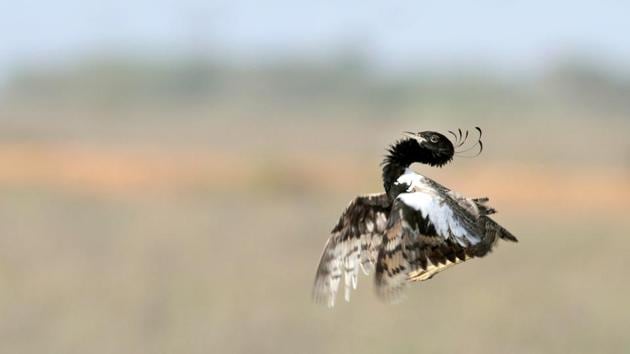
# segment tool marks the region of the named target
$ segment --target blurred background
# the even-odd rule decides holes
[[[630,28],[628,3],[612,1],[539,1],[512,3],[496,1],[231,1],[58,1],[0,2],[0,347],[3,353],[407,353],[628,353],[630,226],[627,216],[630,193]],[[341,212],[355,195],[382,190],[379,165],[387,145],[399,138],[402,131],[469,129],[483,127],[485,150],[477,159],[456,159],[442,170],[416,166],[416,170],[462,193],[489,197],[499,213],[495,218],[521,239],[519,244],[502,244],[490,257],[470,262],[410,288],[405,302],[388,306],[375,299],[370,278],[362,276],[352,301],[329,310],[310,303],[310,289],[322,247]]]

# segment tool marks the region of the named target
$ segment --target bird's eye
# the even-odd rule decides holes
[[[433,143],[437,143],[439,140],[439,136],[435,135],[433,135],[430,137],[430,141]]]

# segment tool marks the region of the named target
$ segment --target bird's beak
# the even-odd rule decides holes
[[[406,131],[402,133],[404,134],[402,135],[412,138],[417,138],[419,134],[411,132],[407,131]]]
[[[426,140],[418,133],[411,132],[407,131],[406,131],[402,133],[404,134],[404,136],[415,139],[419,142],[422,142]]]

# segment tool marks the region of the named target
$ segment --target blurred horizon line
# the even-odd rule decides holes
[[[40,98],[53,99],[65,93],[79,100],[87,93],[100,94],[104,92],[116,95],[141,92],[150,95],[162,95],[171,99],[186,97],[198,97],[229,90],[241,93],[245,87],[292,95],[301,93],[310,95],[341,90],[350,95],[376,94],[386,101],[395,97],[397,101],[408,99],[409,94],[421,90],[430,94],[437,92],[439,98],[457,96],[458,92],[470,92],[474,95],[522,96],[531,91],[540,91],[540,87],[551,87],[556,90],[618,101],[623,106],[630,89],[630,72],[621,72],[584,57],[566,56],[550,62],[537,74],[528,76],[506,75],[498,68],[470,65],[431,65],[420,63],[401,72],[389,72],[371,62],[368,57],[360,52],[341,52],[324,58],[309,58],[305,56],[280,56],[256,61],[233,60],[229,57],[205,54],[182,54],[170,56],[136,55],[129,53],[84,56],[43,66],[25,63],[14,68],[9,76],[0,79],[0,100]]]
[[[227,69],[256,69],[260,70],[285,66],[293,66],[321,68],[341,68],[388,78],[404,77],[410,74],[434,74],[439,77],[467,73],[481,73],[490,78],[508,81],[517,81],[540,78],[563,68],[572,68],[593,70],[610,77],[615,76],[624,80],[630,79],[630,66],[625,66],[594,56],[583,50],[577,50],[561,52],[549,57],[543,64],[529,70],[524,70],[518,65],[511,65],[510,69],[481,60],[443,61],[439,64],[434,61],[415,60],[412,64],[399,66],[395,68],[380,63],[366,52],[355,48],[345,49],[341,48],[324,55],[313,55],[309,52],[300,54],[288,52],[282,52],[275,55],[248,55],[212,50],[164,52],[159,50],[145,50],[140,52],[132,50],[122,50],[92,51],[61,59],[44,62],[40,60],[23,60],[18,63],[6,64],[4,70],[8,75],[0,76],[0,81],[10,81],[16,73],[31,72],[44,72],[67,71],[72,68],[79,69],[100,65],[123,64],[141,64],[157,66],[196,64],[205,64]]]

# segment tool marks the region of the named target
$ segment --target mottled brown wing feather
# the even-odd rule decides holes
[[[499,238],[511,241],[516,241],[515,237],[487,216],[495,211],[486,205],[487,198],[471,199],[463,197],[428,179],[428,184],[442,202],[446,203],[457,223],[479,239],[476,243],[458,242],[451,235],[439,234],[426,215],[406,204],[400,198],[394,201],[388,222],[386,233],[377,261],[375,280],[377,294],[385,301],[393,302],[399,299],[408,282],[428,280],[438,273],[455,265],[476,257],[482,257],[490,251]]]
[[[439,247],[426,250],[427,259],[436,260],[438,262],[431,262],[425,267],[419,267],[415,268],[409,273],[408,278],[409,282],[420,281],[424,281],[430,279],[438,273],[443,271],[457,264],[467,261],[471,259],[485,256],[489,252],[490,252],[499,239],[502,239],[513,242],[519,241],[510,233],[499,225],[493,220],[485,216],[480,218],[480,222],[484,224],[484,228],[486,236],[480,246],[476,246],[464,248],[456,243],[449,240]],[[416,264],[419,262],[410,262]]]
[[[434,228],[421,216],[419,212],[397,199],[392,206],[385,238],[378,256],[375,277],[375,283],[377,295],[386,302],[396,302],[400,300],[404,290],[410,279],[410,274],[432,269],[439,265],[460,262],[465,256],[465,251],[455,243],[442,237],[436,233]]]
[[[386,193],[356,197],[349,205],[340,218],[324,248],[316,274],[313,290],[313,298],[315,302],[334,306],[335,299],[342,276],[344,277],[345,298],[349,301],[351,288],[356,288],[358,275],[360,267],[366,273],[370,272],[376,259],[387,224],[387,218],[390,212],[391,205]]]
[[[411,266],[405,253],[403,241],[409,239],[407,236],[409,232],[408,228],[403,224],[403,216],[402,203],[398,201],[394,203],[390,214],[386,233],[377,259],[375,277],[375,284],[377,295],[383,300],[389,302],[394,302],[399,300],[407,284],[407,276],[410,270]]]

